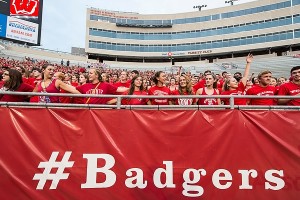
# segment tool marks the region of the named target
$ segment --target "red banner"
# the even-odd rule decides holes
[[[271,199],[299,199],[300,193],[300,120],[298,111],[246,111],[234,110],[214,111],[210,110],[200,111],[107,110],[67,109],[51,109],[7,108],[1,107],[0,112],[0,120],[1,126],[0,139],[1,143],[0,148],[1,155],[0,166],[0,199],[130,199],[152,200],[157,199],[190,199],[194,197],[206,199]]]

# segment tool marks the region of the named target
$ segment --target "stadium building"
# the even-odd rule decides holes
[[[290,54],[286,52],[297,52],[300,48],[300,0],[261,0],[248,3],[214,9],[183,13],[169,14],[157,14],[147,15],[134,13],[110,11],[91,8],[87,9],[87,17],[86,52],[90,59],[99,59],[100,61],[109,62],[113,61],[124,62],[157,63],[172,63],[172,65],[182,65],[182,63],[200,63],[204,61],[207,63],[215,63],[223,59],[237,58],[246,56],[250,51],[255,55],[262,55],[285,56]]]

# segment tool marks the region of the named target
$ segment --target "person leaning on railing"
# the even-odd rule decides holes
[[[275,90],[276,90],[274,86],[270,86],[271,76],[272,78],[272,73],[269,71],[263,71],[258,74],[258,77],[259,85],[255,85],[247,91],[246,95],[266,96],[274,96],[275,94]],[[251,98],[249,99],[248,100],[248,105],[274,105],[275,103],[274,99],[270,98],[261,98],[257,99]]]
[[[79,86],[83,85],[89,82],[89,79],[88,74],[84,73],[80,75],[79,78]],[[76,104],[84,104],[85,100],[85,98],[83,97],[74,97],[73,99],[73,103]]]
[[[149,94],[145,91],[144,92],[143,83],[143,79],[140,75],[133,77],[130,84],[129,90],[123,93],[122,95],[133,95],[137,97],[135,98],[123,98],[121,102],[123,106],[124,105],[146,105],[148,100],[149,99],[143,98],[138,98],[138,95],[145,95]]]
[[[77,90],[82,94],[91,94],[100,95],[109,94],[113,95],[117,92],[124,92],[129,89],[127,88],[122,88],[120,87],[118,88],[102,80],[101,73],[102,72],[94,68],[93,68],[89,70],[89,79],[90,83],[87,83],[83,85],[76,87]],[[111,104],[111,102],[112,98],[92,97],[93,98],[87,97],[84,101],[85,104]]]
[[[156,72],[153,78],[155,85],[148,89],[148,95],[161,96],[171,95],[171,92],[169,88],[165,86],[164,85],[166,81],[166,75],[164,72],[160,71]],[[167,98],[166,99],[160,98],[152,98],[146,103],[149,105],[172,105],[172,100]]]
[[[35,87],[34,92],[49,93],[60,93],[60,89],[62,89],[68,92],[75,94],[80,94],[80,92],[76,90],[73,86],[65,84],[64,82],[58,79],[53,79],[54,73],[54,68],[52,65],[46,64],[42,66],[42,80],[41,82],[37,84],[36,89]],[[53,96],[39,96],[39,103],[59,103],[59,97]]]
[[[0,83],[0,91],[4,91],[27,92],[31,92],[33,91],[33,87],[31,85],[24,83],[23,84],[22,75],[18,70],[12,69],[8,69],[4,71],[3,76],[3,82]],[[5,102],[24,102],[28,100],[29,100],[28,96],[20,95],[16,95],[0,94],[0,101]]]
[[[179,82],[178,89],[174,91],[172,91],[172,95],[195,95],[195,93],[193,90],[191,80],[187,75],[183,74],[179,77]],[[173,101],[174,105],[196,105],[197,103],[197,99],[195,98],[174,98]]]
[[[245,68],[243,77],[239,80],[238,80],[234,77],[229,78],[231,79],[226,79],[223,85],[223,92],[220,94],[223,95],[244,95],[245,93],[246,86],[247,82],[247,77],[248,79],[250,69],[250,65],[253,59],[253,55],[251,54],[249,54],[246,59],[246,63],[247,63]],[[247,105],[247,99],[243,99],[235,98],[234,100],[234,104],[237,105]],[[224,98],[220,100],[225,104],[223,105],[230,105],[230,103],[229,98]]]
[[[206,74],[205,76],[205,80],[206,82],[205,87],[201,88],[197,90],[196,95],[206,96],[219,95],[219,91],[217,88],[217,79],[215,75],[213,74]],[[221,103],[221,102],[219,98],[199,98],[197,104],[200,105],[220,105]]]
[[[300,66],[296,66],[291,69],[291,73],[292,81],[290,82],[285,83],[280,86],[278,93],[278,95],[285,95],[296,96],[300,96]],[[278,104],[288,105],[295,106],[300,106],[300,98],[298,99],[278,99]]]

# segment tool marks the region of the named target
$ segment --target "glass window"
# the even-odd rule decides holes
[[[272,39],[273,37],[273,41],[278,41],[280,39],[279,34],[280,33],[274,33]]]
[[[97,46],[95,42],[90,42],[90,44],[91,46],[89,47],[93,48],[97,48]]]
[[[228,18],[228,13],[222,13],[221,16],[223,19],[226,18]]]
[[[286,40],[287,38],[286,32],[283,32],[279,34],[279,40]]]
[[[252,37],[250,36],[249,35],[246,39],[246,44],[252,44],[253,42],[252,41]]]
[[[211,16],[205,16],[205,21],[211,21]]]
[[[246,37],[241,37],[239,40],[239,44],[242,45],[246,45]]]
[[[300,30],[298,29],[299,30],[295,30],[294,34],[295,38],[300,38]]]
[[[259,43],[265,43],[266,41],[266,35],[260,35],[259,38]]]
[[[294,16],[294,23],[300,23],[300,16],[296,16],[295,18]]]
[[[229,42],[228,39],[224,39],[223,42],[223,47],[228,47],[229,46]]]
[[[120,51],[125,51],[125,45],[124,44],[121,44],[119,45]]]
[[[288,31],[287,34],[287,39],[293,39],[293,31]]]
[[[253,40],[252,40],[254,44],[259,43],[259,37],[260,36],[257,35],[253,36]]]
[[[212,20],[216,20],[220,19],[220,15],[218,14],[214,14],[216,15],[212,15]]]
[[[186,21],[186,23],[194,23],[195,22],[195,18],[187,18]]]

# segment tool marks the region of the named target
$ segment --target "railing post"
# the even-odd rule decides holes
[[[119,95],[117,98],[117,109],[121,109],[121,97]]]
[[[230,109],[234,109],[234,97],[232,95],[229,100],[230,100]]]

